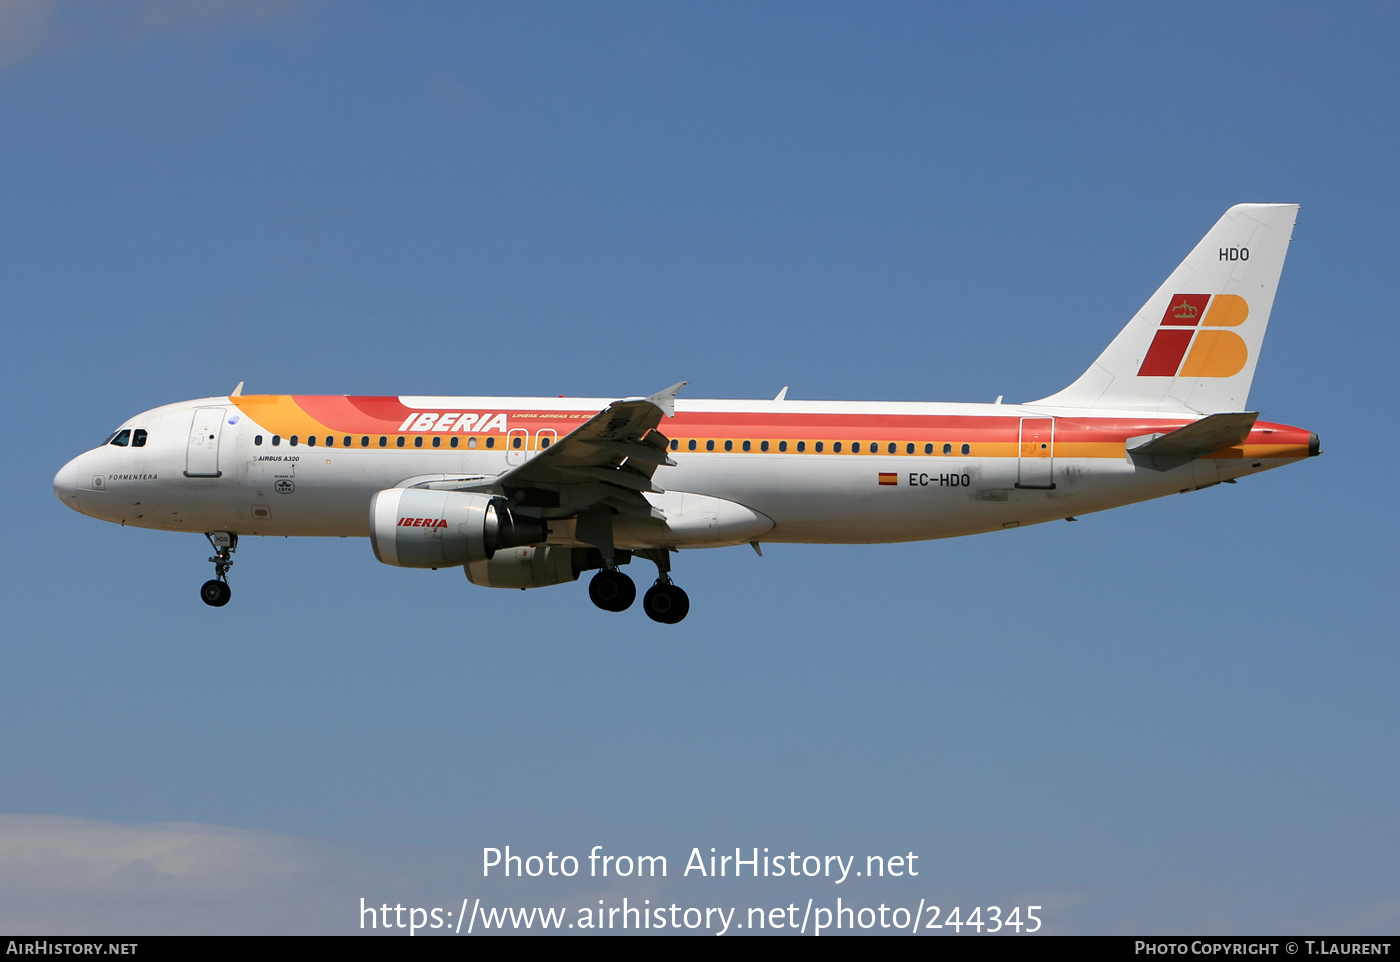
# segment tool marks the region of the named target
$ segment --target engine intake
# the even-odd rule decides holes
[[[505,500],[484,495],[413,488],[395,488],[376,492],[370,504],[370,528],[373,551],[382,563],[403,567],[432,568],[451,567],[489,561],[498,550],[535,544],[548,540],[548,527],[542,519],[517,515]]]

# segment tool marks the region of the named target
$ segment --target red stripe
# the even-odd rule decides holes
[[[667,437],[731,438],[735,440],[821,439],[895,442],[916,442],[919,455],[925,442],[950,443],[1019,442],[1021,417],[1017,415],[963,415],[775,414],[756,412],[680,412],[674,419],[663,419],[658,429]],[[353,433],[395,434],[411,410],[392,397],[293,396],[306,414],[338,431]],[[1146,434],[1175,430],[1194,419],[1144,416],[1128,418],[1056,417],[1055,444],[1074,442],[1112,442]],[[512,427],[556,429],[563,436],[597,411],[545,412],[526,410],[506,411]],[[1308,444],[1307,430],[1276,423],[1259,421],[1247,443]],[[515,421],[517,414],[568,413],[582,415],[577,419]],[[1190,337],[1191,330],[1159,331]],[[440,411],[465,410],[457,405],[441,407]]]

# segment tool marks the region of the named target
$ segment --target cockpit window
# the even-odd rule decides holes
[[[131,447],[144,447],[148,436],[146,429],[135,429],[133,433]]]
[[[131,432],[128,428],[118,432],[109,442],[110,444],[124,447],[129,445]]]

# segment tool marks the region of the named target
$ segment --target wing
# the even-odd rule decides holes
[[[675,464],[666,454],[668,439],[656,429],[663,417],[674,416],[674,397],[686,382],[680,382],[652,396],[615,401],[584,424],[522,464],[489,481],[457,486],[457,490],[497,494],[510,498],[513,503],[546,517],[569,517],[596,506],[606,506],[627,513],[664,522],[664,516],[642,497],[643,492],[662,493],[652,479],[657,466]]]

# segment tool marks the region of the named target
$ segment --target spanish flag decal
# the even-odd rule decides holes
[[[881,472],[878,476],[878,481],[879,485],[897,485],[897,474]]]

